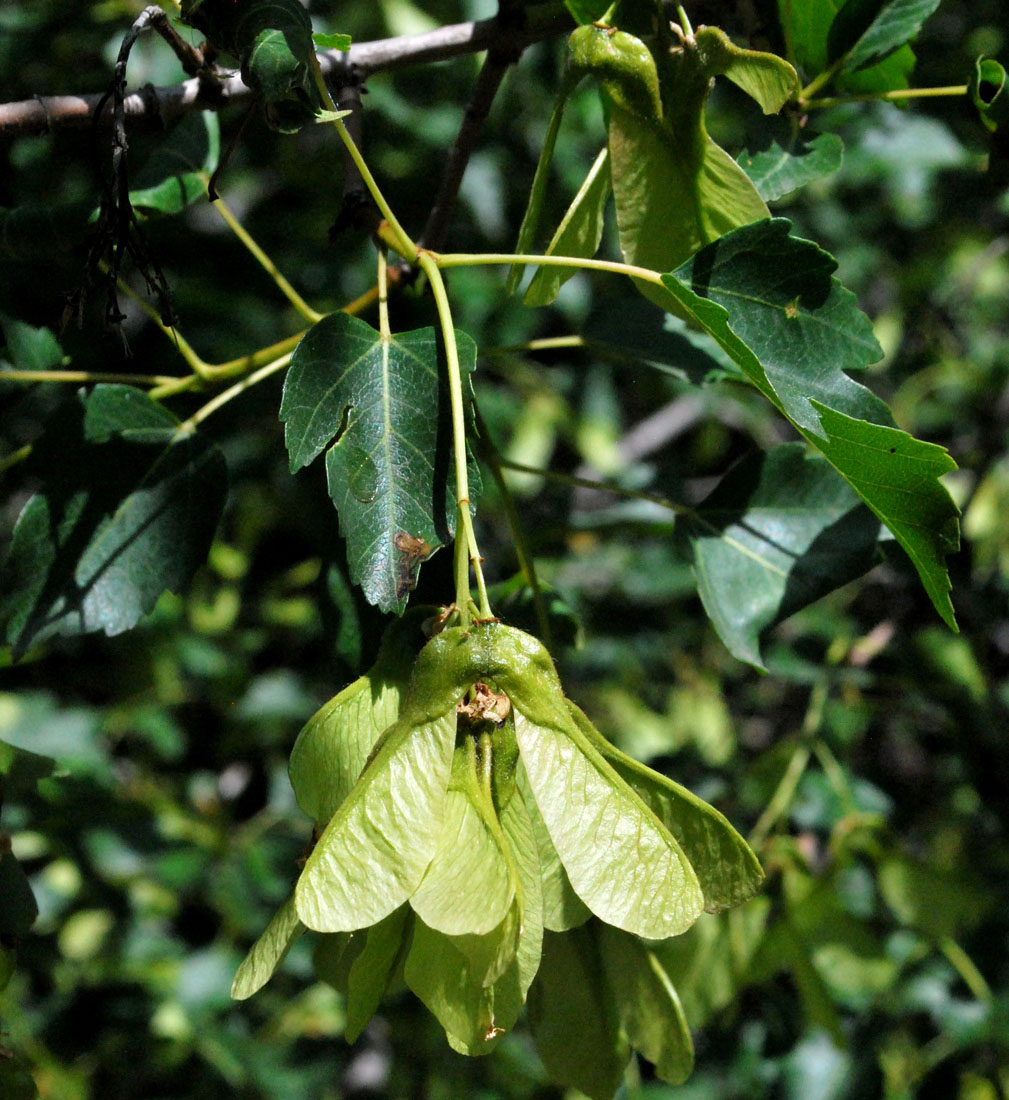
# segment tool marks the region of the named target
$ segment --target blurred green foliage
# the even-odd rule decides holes
[[[671,513],[552,481],[514,475],[524,524],[569,646],[557,654],[567,690],[618,746],[693,788],[753,838],[770,878],[764,893],[734,912],[704,918],[663,952],[698,1046],[695,1074],[676,1090],[653,1081],[646,1063],[628,1073],[619,1095],[630,1100],[1004,1100],[1009,1094],[1009,802],[1009,337],[1009,197],[988,132],[966,97],[910,105],[844,104],[811,114],[809,128],[844,139],[842,167],[773,206],[840,259],[840,274],[872,318],[886,355],[866,381],[890,402],[900,427],[949,448],[962,469],[949,483],[964,510],[965,549],[951,560],[960,636],[941,627],[899,555],[774,629],[763,641],[768,676],[734,660],[714,636],[670,536]],[[0,929],[0,1096],[31,1096],[29,1070],[46,1100],[453,1098],[558,1098],[521,1028],[487,1060],[452,1054],[436,1021],[407,993],[392,999],[353,1048],[343,1043],[344,1005],[335,990],[311,982],[310,945],[297,943],[279,976],[255,999],[236,1006],[227,995],[236,966],[289,889],[311,828],[294,803],[285,762],[303,721],[375,657],[382,618],[348,587],[334,516],[317,470],[289,477],[277,417],[278,379],[253,390],[206,425],[228,460],[231,494],[211,555],[186,597],[165,596],[132,634],[59,641],[0,672],[0,741],[57,762],[54,772],[21,756],[2,764],[0,837],[27,876],[40,914],[31,928]],[[748,391],[720,382],[717,401],[677,376],[594,352],[558,348],[532,358],[481,358],[476,392],[493,436],[512,458],[696,502],[731,461],[782,430]],[[372,281],[372,250],[364,234],[327,235],[339,211],[339,152],[320,126],[286,137],[251,119],[218,185],[251,233],[318,309],[353,299]],[[173,289],[182,331],[205,358],[221,361],[295,332],[299,322],[216,216],[201,203],[146,230]],[[504,86],[468,172],[450,237],[453,249],[508,249],[522,215],[560,68],[559,42],[529,48]],[[417,181],[437,179],[477,70],[474,58],[373,76],[365,102],[365,150],[400,220],[419,229],[430,195]],[[123,33],[143,3],[10,2],[0,13],[3,100],[104,89]],[[573,323],[630,309],[626,287],[575,275],[550,310],[528,310],[503,294],[500,272],[472,268],[450,277],[459,326],[498,347],[567,332]],[[87,129],[0,142],[0,207],[95,205],[93,137]],[[966,84],[979,53],[1006,59],[1002,0],[944,0],[917,42],[916,86]],[[0,263],[0,313],[53,330],[81,267],[81,251],[53,232]],[[367,40],[494,13],[478,0],[310,5],[315,29]],[[103,332],[97,311],[60,338],[75,369],[173,370],[173,348],[132,306],[121,336]],[[596,99],[578,91],[565,114],[545,220],[555,226],[595,154],[603,128]],[[4,456],[29,441],[72,393],[2,384]],[[779,136],[734,90],[715,87],[708,124],[721,145],[755,153]],[[500,499],[489,483],[479,521],[491,579],[506,581],[517,567]],[[142,40],[130,61],[130,88],[179,80],[178,61],[163,44]],[[648,415],[669,406],[686,414],[664,447],[630,453],[619,445]],[[781,50],[772,4],[731,7],[725,27]],[[445,554],[426,566],[416,599],[440,600],[451,584]],[[394,303],[400,328],[429,323],[428,303],[408,292]],[[129,152],[139,165],[161,139],[138,132]],[[20,499],[0,515],[0,537],[8,541]],[[5,358],[17,361],[19,330],[6,326]],[[15,891],[11,858],[2,855],[0,886]],[[223,113],[224,142],[237,131],[241,113]]]

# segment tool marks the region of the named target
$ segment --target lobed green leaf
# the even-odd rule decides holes
[[[0,570],[0,612],[16,659],[32,645],[55,634],[74,635],[100,630],[112,636],[132,628],[165,590],[181,591],[205,558],[226,496],[226,471],[221,453],[198,434],[175,439],[176,419],[139,390],[119,385],[98,385],[51,420],[27,467],[42,485],[20,514],[6,560]]]
[[[385,611],[402,612],[417,578],[420,564],[453,536],[456,509],[446,371],[442,365],[440,341],[433,327],[384,338],[364,321],[336,312],[311,328],[294,353],[285,383],[281,411],[292,472],[308,464],[329,446],[326,463],[330,495],[338,511],[341,531],[346,539],[351,579],[362,587],[367,599]],[[464,333],[456,332],[463,378],[475,369],[476,347]],[[476,499],[480,481],[474,470],[470,483],[471,499]]]
[[[705,248],[662,280],[681,308],[707,330],[737,362],[754,386],[824,455],[893,534],[911,558],[939,614],[955,629],[944,557],[957,543],[957,509],[937,476],[956,467],[943,448],[920,442],[893,427],[887,405],[842,372],[866,365],[880,354],[868,319],[857,308],[853,295],[832,278],[835,261],[813,243],[789,237],[790,222],[777,219],[742,228]]]
[[[679,541],[694,568],[702,604],[724,643],[737,658],[761,668],[760,636],[763,631],[841,585],[865,573],[875,562],[880,523],[844,478],[824,459],[810,454],[802,444],[783,444],[760,456],[742,460],[722,480],[713,492],[677,525]]]
[[[744,153],[739,159],[740,165],[754,184],[764,202],[773,202],[806,185],[833,173],[840,168],[843,157],[843,141],[837,134],[820,134],[807,140],[794,152],[788,152],[775,142],[767,149],[756,154]]]

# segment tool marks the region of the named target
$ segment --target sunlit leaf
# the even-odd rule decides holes
[[[238,968],[231,989],[232,998],[238,1000],[247,999],[265,985],[282,961],[293,944],[304,931],[304,926],[298,918],[292,893],[277,912]]]
[[[653,812],[678,842],[694,869],[704,894],[704,906],[709,912],[735,906],[752,896],[763,882],[763,872],[755,855],[744,840],[721,813],[684,787],[622,753],[603,737],[576,706],[569,702],[572,716],[586,739]]]

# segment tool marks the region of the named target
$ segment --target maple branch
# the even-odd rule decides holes
[[[456,57],[493,48],[496,52],[520,51],[527,46],[570,30],[574,22],[561,2],[550,2],[528,9],[524,26],[504,25],[497,17],[445,26],[420,34],[353,44],[348,52],[326,51],[318,55],[323,74],[338,80],[350,70],[359,81],[375,73]],[[219,110],[235,103],[250,103],[253,94],[237,74],[218,69],[216,81],[202,74],[175,85],[157,88],[149,85],[124,99],[122,109],[127,122],[169,127],[182,116],[196,110]],[[102,92],[76,95],[37,96],[29,100],[0,104],[0,137],[39,134],[89,125],[107,97]]]

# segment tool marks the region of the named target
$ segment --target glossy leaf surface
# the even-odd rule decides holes
[[[123,385],[98,385],[53,417],[43,438],[37,443],[28,469],[42,485],[21,512],[0,577],[0,609],[15,656],[23,654],[29,646],[55,634],[74,635],[100,630],[111,636],[132,628],[165,590],[180,591],[206,556],[226,495],[226,473],[221,453],[198,434],[175,439],[176,418],[140,391]]]
[[[281,412],[292,473],[309,463],[327,448],[326,465],[330,494],[339,514],[352,580],[361,585],[367,599],[385,611],[401,612],[417,579],[420,563],[451,538],[455,521],[454,477],[451,459],[447,380],[434,328],[426,328],[385,338],[360,319],[336,312],[312,327],[295,351],[285,384]],[[464,333],[456,333],[464,381],[475,367],[476,347]],[[479,485],[471,478],[471,496],[474,500]]]
[[[691,515],[683,518],[678,530],[685,550],[694,567],[700,595],[708,614],[724,643],[736,657],[762,668],[760,632],[873,567],[880,522],[862,503],[858,495],[826,460],[810,455],[802,444],[785,444],[737,464]]]
[[[702,250],[678,270],[661,278],[682,308],[718,340],[756,386],[829,461],[892,532],[913,561],[937,611],[950,626],[955,625],[944,558],[957,544],[957,509],[937,476],[956,467],[943,448],[920,442],[893,427],[886,404],[842,373],[878,359],[879,349],[867,318],[857,309],[853,296],[831,277],[836,262],[812,243],[788,236],[790,222],[780,219],[746,227]]]

